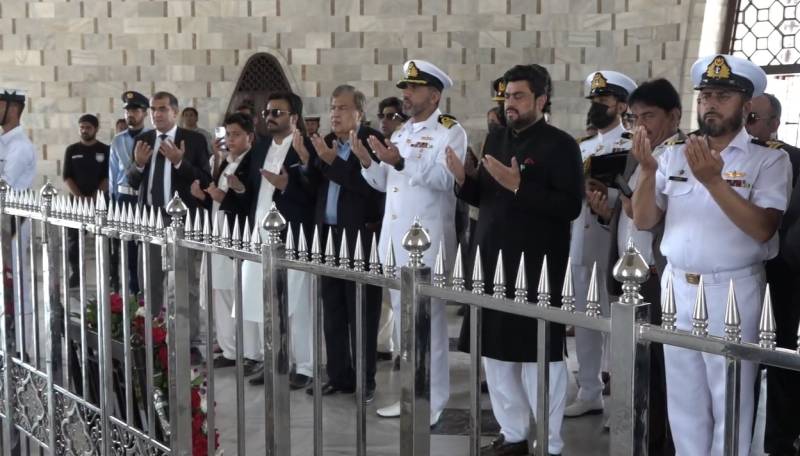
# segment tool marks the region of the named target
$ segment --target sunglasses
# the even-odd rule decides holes
[[[285,114],[293,114],[289,111],[278,109],[264,109],[261,114],[263,118],[271,117],[276,118],[283,116]]]
[[[379,120],[383,120],[385,119],[392,120],[396,121],[405,120],[405,117],[400,113],[388,113],[390,114],[379,113],[377,116]]]

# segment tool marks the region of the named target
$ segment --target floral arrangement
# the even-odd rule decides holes
[[[168,419],[168,401],[164,393],[168,388],[168,352],[166,323],[162,312],[152,319],[152,333],[154,356],[153,384],[156,391],[154,403],[163,431],[168,435],[170,431]],[[124,323],[123,312],[127,312],[131,323],[131,345],[135,348],[145,348],[145,321],[146,315],[143,300],[131,294],[125,304],[121,295],[113,292],[110,296],[111,324],[111,335],[113,340],[122,341],[124,333]],[[192,452],[192,456],[208,456],[207,440],[208,436],[207,414],[208,410],[206,373],[194,367],[191,373]],[[96,301],[90,300],[87,306],[86,317],[89,329],[98,330]],[[223,454],[219,447],[219,433],[215,430],[215,446],[217,455]],[[141,391],[136,390],[137,396],[141,400],[143,395]]]

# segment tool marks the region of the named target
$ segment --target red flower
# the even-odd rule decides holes
[[[157,357],[164,371],[166,371],[168,367],[168,353],[166,345],[161,345],[157,350]]]
[[[166,339],[166,330],[162,327],[153,327],[152,331],[153,341],[155,345],[159,345],[164,343]]]
[[[531,158],[526,158],[523,163],[527,166],[531,166],[535,164],[535,161]]]
[[[116,314],[120,314],[124,311],[124,306],[122,298],[118,293],[112,293],[110,296],[110,304],[111,312]]]
[[[201,403],[201,399],[200,394],[197,388],[193,388],[191,391],[191,407],[193,411],[195,410],[199,410]]]

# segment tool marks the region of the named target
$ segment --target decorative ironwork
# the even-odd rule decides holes
[[[145,436],[138,432],[121,423],[112,417],[110,421],[111,441],[111,454],[115,456],[167,456],[171,453],[165,447],[153,442]]]
[[[291,89],[277,59],[271,55],[266,53],[259,53],[252,56],[246,63],[236,88],[236,92],[255,92],[264,91],[268,92],[277,91],[290,91]]]
[[[81,401],[74,400],[56,389],[54,393],[56,432],[56,443],[55,456],[99,456],[101,452],[102,423],[100,415],[96,409]]]
[[[728,16],[733,23],[730,32],[730,48],[732,53],[746,58],[763,67],[769,73],[800,72],[800,7],[800,0],[741,0],[734,2],[735,8]]]
[[[48,413],[46,396],[47,392],[47,378],[15,364],[12,368],[12,377],[15,390],[13,409],[15,424],[38,440],[43,443],[47,442],[50,428],[47,418]]]

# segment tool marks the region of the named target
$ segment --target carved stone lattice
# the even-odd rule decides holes
[[[131,432],[128,428],[112,419],[110,422],[111,440],[111,454],[114,456],[168,456],[170,453],[162,448],[156,446],[146,439],[141,437],[138,433]]]
[[[13,408],[15,424],[43,443],[47,442],[50,428],[47,418],[48,414],[46,397],[47,391],[47,378],[15,364],[12,368],[12,379],[15,391]]]
[[[247,63],[236,88],[237,92],[281,91],[291,91],[289,86],[279,63],[275,57],[265,53],[260,53],[251,57]]]
[[[102,425],[99,413],[94,409],[79,401],[75,401],[59,392],[54,391],[56,432],[56,448],[55,455],[60,456],[99,456],[101,452]]]
[[[744,57],[763,67],[795,65],[800,65],[800,0],[739,0],[735,14],[735,20],[731,40],[733,54]]]

